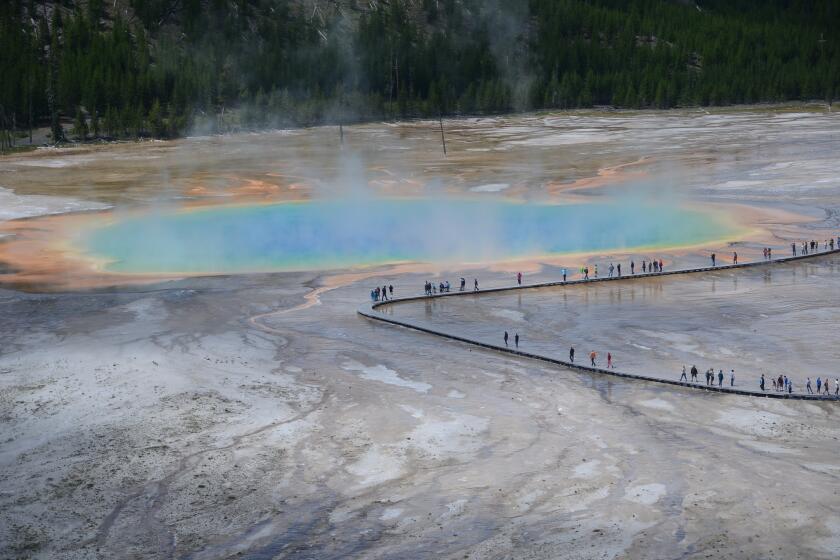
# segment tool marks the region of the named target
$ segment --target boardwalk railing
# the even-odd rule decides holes
[[[763,391],[721,386],[708,385],[635,374],[615,370],[589,366],[535,353],[481,341],[386,316],[376,310],[382,307],[402,303],[449,297],[470,296],[478,296],[493,293],[561,286],[572,286],[602,282],[628,281],[673,275],[682,275],[752,267],[769,266],[817,258],[840,253],[840,243],[837,249],[820,251],[775,259],[717,266],[670,270],[663,272],[647,272],[639,274],[540,283],[499,287],[480,290],[447,292],[430,295],[420,295],[375,302],[359,308],[358,313],[369,319],[402,327],[483,348],[562,366],[570,369],[631,379],[674,385],[715,392],[780,399],[819,400],[839,401],[840,396],[808,394],[800,392],[790,393],[779,391]]]

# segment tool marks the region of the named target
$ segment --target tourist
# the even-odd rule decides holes
[[[822,382],[820,377],[818,376],[816,380],[816,385],[817,389],[816,393],[819,394],[820,394],[821,390]]]
[[[588,280],[589,278],[589,269],[588,267],[584,267],[583,271],[584,273],[584,280]]]
[[[479,291],[479,287],[478,280],[476,279],[474,279],[474,291],[477,292]]]
[[[515,343],[515,347],[518,348],[519,346],[519,342],[520,338],[518,333],[516,333],[514,339]]]
[[[764,374],[761,374],[760,381],[760,387],[761,391],[764,391],[765,389],[765,379]]]
[[[734,369],[730,371],[730,387],[734,387],[735,378]]]
[[[376,301],[375,296],[375,291],[373,290],[371,290],[370,295],[372,301]]]
[[[824,383],[824,394],[829,395],[830,393],[830,388],[829,383],[830,385],[830,379],[827,377]]]
[[[574,347],[571,347],[569,352],[569,356],[570,362],[574,362],[575,351]]]
[[[394,288],[393,285],[389,285],[389,290],[391,298],[393,299]]]
[[[774,391],[776,391],[778,390],[777,386],[777,382],[775,378],[771,378],[771,379],[773,386]]]
[[[567,272],[566,268],[563,268],[562,270],[563,282],[565,283],[567,279]]]
[[[788,386],[787,384],[788,389],[788,393],[791,394],[793,389],[792,385],[792,381],[788,380]]]
[[[460,291],[462,291],[462,293],[465,289],[466,282],[465,278],[461,277],[460,280]]]
[[[522,274],[523,273],[519,272],[517,274],[517,281],[518,285],[522,286]]]
[[[613,273],[615,268],[613,264],[614,263],[610,263],[608,270],[608,277],[613,277]]]
[[[768,250],[765,246],[765,248],[763,248],[763,256],[764,260],[767,260],[768,256]]]
[[[772,248],[768,248],[767,251],[768,256],[768,260],[772,260]]]
[[[784,389],[785,389],[789,386],[790,382],[786,375],[785,377],[784,375]]]
[[[681,374],[680,381],[688,381],[686,373],[686,369],[685,365],[683,365]]]
[[[835,396],[836,396],[840,395],[840,378],[835,378],[835,393],[834,391]]]
[[[737,252],[733,252],[733,264],[736,265],[738,264],[738,256]]]
[[[811,384],[810,376],[809,378],[808,376],[806,384],[806,389],[809,394],[812,394],[813,392]]]
[[[598,266],[596,263],[594,266],[594,278],[598,278]]]
[[[634,275],[635,273],[635,264],[633,260],[632,259],[630,264],[631,268],[631,275]]]
[[[712,370],[708,369],[707,369],[705,374],[706,380],[706,384],[708,387],[711,383],[712,375]]]
[[[786,387],[785,381],[783,380],[783,376],[780,374],[778,378],[778,390],[782,390],[783,391]]]
[[[829,246],[832,251],[834,250],[834,239],[832,238],[829,242]]]
[[[659,263],[657,264],[659,264],[658,268],[660,273],[664,271],[664,263],[662,259],[660,257]]]
[[[696,382],[698,381],[698,371],[696,367],[696,365],[693,365],[690,371],[691,375],[691,381]]]
[[[793,256],[796,256],[796,247],[795,242],[793,243],[791,243],[792,253]]]
[[[506,346],[508,346],[508,340],[509,336],[507,331],[504,331],[504,341]]]
[[[613,369],[614,367],[612,363],[612,357],[610,352],[608,352],[607,359],[607,368],[609,369]]]
[[[642,265],[643,273],[647,273],[646,262],[643,258]]]
[[[619,262],[617,265],[617,273],[618,277],[621,277],[621,265]]]
[[[591,365],[594,367],[597,367],[596,362],[597,353],[593,350],[590,354]]]
[[[722,369],[720,369],[718,375],[718,386],[721,387],[723,382],[724,376]]]
[[[711,255],[711,257],[712,267],[716,266],[716,256],[713,252]]]

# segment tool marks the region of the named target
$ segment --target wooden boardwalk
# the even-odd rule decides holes
[[[641,375],[585,365],[505,346],[488,343],[426,327],[403,320],[391,318],[377,311],[380,308],[402,303],[449,297],[476,296],[487,294],[561,286],[577,286],[602,282],[625,282],[662,276],[696,274],[717,271],[755,267],[767,267],[787,263],[814,259],[840,253],[840,248],[775,259],[717,266],[686,269],[678,269],[661,272],[648,272],[639,274],[574,280],[499,287],[473,291],[459,291],[429,295],[421,295],[376,302],[360,307],[358,313],[368,319],[399,326],[487,349],[562,366],[568,368],[598,374],[685,387],[699,390],[767,398],[824,401],[840,401],[840,397],[829,395],[818,395],[801,392],[761,391],[722,386],[715,386]],[[770,383],[770,377],[766,377],[766,382]],[[755,379],[756,387],[759,379]]]

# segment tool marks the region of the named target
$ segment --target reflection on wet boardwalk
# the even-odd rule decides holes
[[[658,274],[541,285],[402,299],[360,309],[362,315],[469,343],[569,366],[569,348],[576,348],[576,369],[733,392],[792,398],[808,397],[806,382],[809,377],[816,392],[816,378],[830,379],[830,397],[835,399],[836,381],[840,376],[836,361],[836,326],[840,320],[840,282],[837,277],[840,256],[837,251],[765,263],[752,263],[708,269],[679,270]],[[774,391],[771,379],[786,375],[793,383],[792,394]],[[682,366],[689,370],[694,364],[699,371],[699,383],[680,383]],[[714,387],[706,387],[704,371],[714,368]],[[606,370],[607,352],[611,353],[614,367]],[[589,354],[596,351],[596,367],[590,367]],[[717,372],[724,371],[723,387],[718,387]],[[767,378],[763,394],[759,386],[761,373]],[[511,335],[508,347],[503,340],[505,330]],[[730,387],[731,370],[735,372],[735,385]],[[520,345],[516,349],[513,338],[519,333]]]

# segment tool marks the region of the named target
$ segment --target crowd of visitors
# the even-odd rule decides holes
[[[375,289],[371,290],[370,295],[372,301],[375,302],[382,301],[386,301],[393,298],[394,288],[392,284],[388,286],[376,287]]]
[[[713,367],[705,370],[705,385],[723,387],[724,385],[725,376],[723,371],[721,368],[716,375]],[[683,365],[680,380],[681,381],[699,383],[699,379],[698,378],[699,372],[695,364],[691,366],[690,373],[690,381],[687,376],[686,367]],[[732,368],[729,373],[729,387],[735,387],[735,372]]]
[[[840,378],[834,378],[833,386],[830,378],[817,377],[814,385],[809,377],[805,384],[805,389],[808,394],[840,396]],[[820,243],[814,240],[799,244],[791,243],[792,256],[812,254],[820,250]],[[793,393],[793,382],[785,374],[770,378],[773,391]],[[452,290],[449,280],[436,283],[425,281],[424,291],[427,296],[448,293]],[[705,385],[723,387],[727,377],[721,368],[716,374],[713,367],[705,370]],[[373,302],[393,300],[394,289],[393,284],[372,289],[370,295]],[[660,273],[664,271],[664,263],[662,259],[641,259],[641,270],[642,274]],[[700,383],[698,370],[695,364],[687,371],[684,365],[679,380],[689,383]],[[590,272],[598,279],[598,267],[596,263],[591,269],[587,266],[580,267],[579,271],[584,280],[590,279]],[[833,251],[836,247],[840,250],[840,235],[835,242],[835,238],[824,240],[822,247],[824,251]],[[622,276],[621,263],[610,263],[607,270],[609,278]],[[769,389],[765,375],[761,374],[759,381],[759,390],[764,391]],[[772,248],[766,246],[763,250],[763,259],[773,260]],[[606,368],[615,369],[612,353],[608,352],[606,358]],[[592,350],[589,355],[591,367],[597,367],[597,352]],[[729,387],[735,387],[735,371],[731,368],[728,375]],[[569,351],[569,363],[575,363],[575,350],[572,346]],[[463,292],[466,288],[466,278],[460,277],[459,291]],[[516,286],[522,286],[523,275],[520,271],[516,275]],[[513,337],[514,347],[519,348],[520,336],[517,331]],[[636,275],[636,263],[631,259],[630,264],[630,275]],[[503,338],[505,346],[509,346],[510,338],[508,331],[504,331]],[[710,253],[712,266],[717,266],[717,254]],[[738,265],[738,253],[733,251],[732,263]],[[561,270],[563,282],[567,282],[567,268]],[[477,277],[473,282],[475,292],[479,291],[479,283]]]

